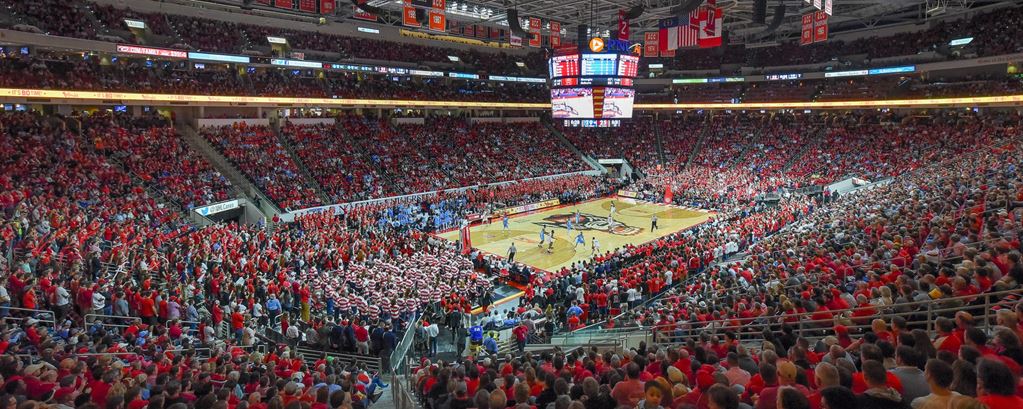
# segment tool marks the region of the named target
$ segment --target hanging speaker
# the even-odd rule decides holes
[[[786,11],[785,5],[784,1],[780,1],[778,5],[775,8],[774,14],[771,23],[763,31],[757,34],[767,34],[771,33],[775,31],[780,27],[784,20]]]
[[[767,5],[767,0],[754,0],[752,12],[752,22],[755,24],[765,24],[766,19]]]
[[[531,35],[529,33],[522,29],[518,16],[518,12],[517,9],[508,9],[506,13],[507,17],[507,21],[509,25],[509,30],[512,34],[516,36],[524,39],[531,38]]]
[[[682,21],[689,18],[689,13],[698,8],[702,4],[704,0],[683,0],[681,4],[677,7],[672,9],[672,14],[678,16],[680,20],[678,21]]]
[[[639,17],[644,13],[645,9],[642,3],[638,5],[633,7],[626,12],[625,18],[629,20],[635,19]]]

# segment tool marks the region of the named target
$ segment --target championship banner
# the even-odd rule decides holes
[[[801,17],[801,24],[802,22],[800,41],[800,45],[808,45],[814,42],[813,35],[814,37],[814,13],[809,13],[811,14],[806,14]]]
[[[826,14],[830,16],[833,15],[833,0],[824,0],[824,10]]]
[[[278,8],[282,8],[291,9],[293,8],[293,4],[292,0],[275,0],[274,2],[274,6]]]
[[[561,32],[560,22],[550,21],[550,45],[552,48],[556,48],[560,47],[560,30]]]
[[[815,13],[815,17],[814,42],[822,42],[827,41],[828,37],[828,16],[824,11],[819,11]]]
[[[627,41],[630,37],[630,26],[629,21],[626,17],[626,10],[619,10],[618,17],[618,24],[617,39]]]
[[[403,25],[413,27],[420,27],[421,25],[418,21],[416,17],[416,8],[412,6],[406,5],[403,8]]]
[[[645,32],[644,35],[644,57],[649,57],[654,58],[658,57],[658,32]]]
[[[298,8],[302,11],[312,13],[316,13],[317,4],[317,0],[299,0]]]
[[[475,37],[476,33],[475,29],[476,27],[475,25],[469,24],[471,25],[464,26],[462,31],[463,35],[467,36],[468,37]]]
[[[822,9],[822,0],[813,0],[813,6],[817,9],[819,10]]]
[[[330,15],[335,13],[335,0],[320,0],[320,14],[326,14]]]
[[[446,0],[432,0],[432,8],[436,9],[443,10],[446,8]]]
[[[429,29],[433,31],[446,31],[446,17],[445,12],[441,11],[429,10]]]
[[[529,46],[537,48],[541,47],[542,43],[542,38],[541,34],[542,26],[542,22],[540,18],[530,17],[529,20],[529,31],[531,36],[529,40]]]

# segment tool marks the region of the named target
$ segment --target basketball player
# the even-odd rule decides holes
[[[485,209],[483,212],[482,217],[482,224],[486,226],[485,228],[489,226],[491,222],[490,213],[489,209]]]
[[[591,249],[591,254],[595,254],[599,252],[600,248],[600,245],[598,239],[594,236],[593,238],[592,236]]]
[[[585,239],[583,235],[582,231],[579,231],[576,237],[575,242],[574,249],[581,245],[585,246]]]
[[[539,241],[538,248],[542,248],[544,243],[546,239],[546,227],[542,226],[539,238],[540,239]]]
[[[653,214],[651,220],[651,231],[653,231],[657,230],[658,226],[657,223],[658,219],[656,214]]]
[[[566,234],[570,237],[571,237],[572,225],[572,220],[570,219],[569,218],[566,222],[566,230],[567,230]]]
[[[578,208],[575,211],[575,223],[577,226],[580,222],[580,212]]]
[[[509,223],[508,214],[506,213],[504,213],[502,219],[503,226],[503,230],[507,231],[509,228]]]
[[[552,229],[550,233],[550,239],[547,250],[546,250],[549,255],[553,252],[553,248],[555,241],[555,231],[552,227]]]

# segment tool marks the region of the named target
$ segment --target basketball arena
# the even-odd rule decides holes
[[[1023,0],[1,0],[0,30],[0,403],[12,409],[1013,409],[1023,405]]]

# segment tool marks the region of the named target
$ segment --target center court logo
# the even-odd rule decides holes
[[[642,228],[627,225],[616,220],[611,226],[608,223],[607,217],[602,217],[597,215],[586,213],[580,213],[579,222],[575,223],[575,215],[571,213],[568,214],[560,214],[548,216],[541,221],[534,223],[537,225],[555,228],[566,228],[568,220],[571,220],[573,229],[578,230],[589,230],[602,231],[611,234],[622,236],[633,236],[642,232]]]

